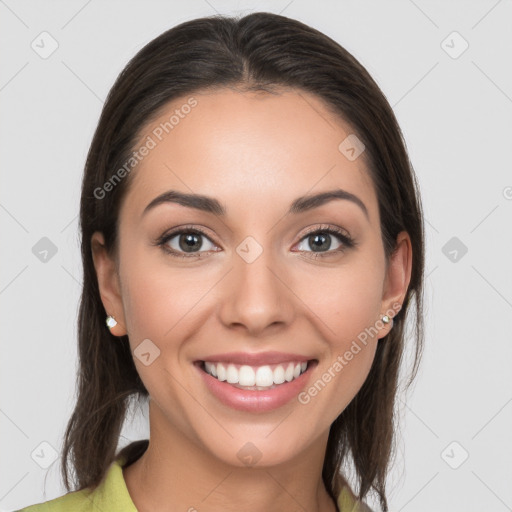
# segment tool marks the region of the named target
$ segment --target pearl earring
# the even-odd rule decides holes
[[[113,316],[109,315],[108,315],[106,319],[106,324],[109,329],[110,330],[117,325],[117,322]]]
[[[389,324],[391,322],[391,318],[387,315],[383,315],[382,320],[385,324]]]

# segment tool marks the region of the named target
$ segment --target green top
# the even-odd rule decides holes
[[[107,471],[106,476],[93,492],[87,489],[71,492],[46,502],[25,507],[16,512],[95,512],[99,511],[108,512],[138,512],[130,496],[124,480],[122,469],[125,461],[122,456],[113,462]],[[356,501],[348,488],[344,487],[338,498],[338,507],[341,512],[363,512],[367,510],[366,506]]]

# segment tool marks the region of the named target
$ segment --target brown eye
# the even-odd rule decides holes
[[[156,244],[162,246],[164,250],[173,256],[182,257],[200,257],[202,253],[212,251],[215,246],[204,232],[196,228],[183,228],[178,231],[166,234]]]
[[[335,254],[339,253],[347,249],[355,246],[355,242],[350,236],[340,229],[332,227],[327,227],[325,228],[320,228],[308,233],[304,236],[299,244],[299,250],[306,252],[311,252],[315,254],[315,257],[320,256]],[[335,246],[332,250],[333,238],[335,239]],[[300,246],[306,246],[307,248],[303,247]]]

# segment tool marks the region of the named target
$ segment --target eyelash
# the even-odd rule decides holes
[[[314,256],[307,256],[315,259],[333,255],[355,247],[357,244],[353,238],[340,229],[332,226],[323,226],[319,228],[313,228],[305,233],[299,242],[315,234],[328,234],[337,237],[343,246],[337,249],[324,252],[301,251],[304,252],[311,252]],[[185,226],[177,230],[163,235],[155,241],[154,245],[160,246],[164,251],[173,257],[182,258],[200,258],[202,253],[181,253],[169,248],[167,242],[178,235],[185,234],[194,234],[203,236],[209,239],[211,238],[202,230],[198,228]]]

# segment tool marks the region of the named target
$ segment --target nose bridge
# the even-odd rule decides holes
[[[221,318],[226,325],[241,324],[254,334],[263,330],[268,326],[277,323],[289,323],[293,311],[289,292],[282,281],[286,279],[282,263],[278,259],[278,255],[274,254],[270,245],[264,247],[263,243],[269,244],[270,237],[265,238],[266,242],[260,243],[254,236],[247,236],[236,247],[233,253],[233,269],[229,276],[228,285],[221,310]]]

